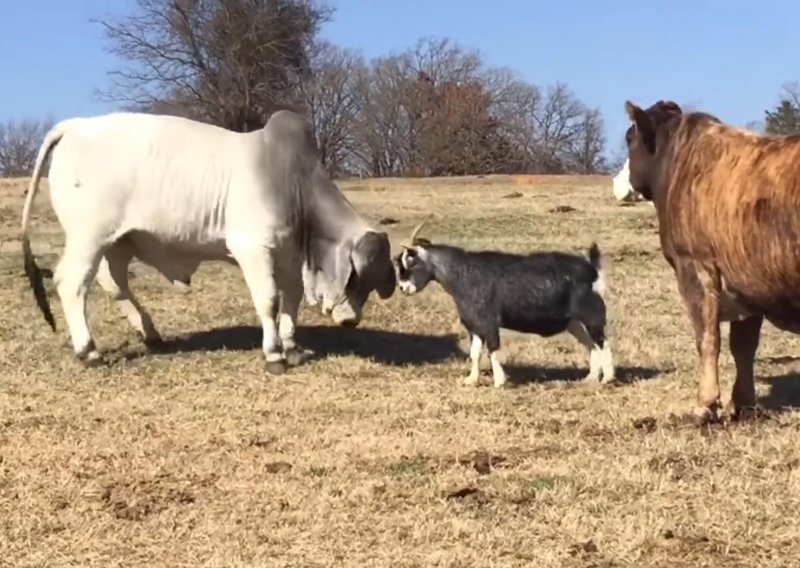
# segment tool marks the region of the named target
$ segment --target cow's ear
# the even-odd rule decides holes
[[[634,125],[636,132],[647,149],[651,153],[655,153],[655,126],[650,116],[642,109],[630,101],[625,101],[625,107],[626,113]]]

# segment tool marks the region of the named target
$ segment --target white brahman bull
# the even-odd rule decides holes
[[[261,130],[242,134],[178,117],[133,113],[119,113],[61,121],[47,133],[37,158],[22,215],[22,237],[25,268],[40,309],[55,332],[55,323],[28,240],[29,218],[45,160],[50,156],[49,182],[51,203],[65,235],[65,249],[53,276],[76,355],[86,365],[101,360],[87,325],[85,309],[87,289],[95,275],[148,345],[161,341],[149,315],[129,291],[127,268],[133,257],[153,267],[177,286],[187,286],[201,261],[220,260],[240,266],[263,328],[263,349],[269,373],[279,373],[300,360],[304,352],[294,341],[296,317],[304,291],[313,304],[321,297],[324,310],[340,325],[358,326],[367,297],[374,289],[383,300],[391,297],[397,284],[386,233],[375,231],[363,220],[321,167],[311,125],[295,112],[278,111]]]
[[[631,202],[640,201],[643,199],[641,195],[632,188],[629,179],[629,163],[627,158],[622,169],[612,178],[612,190],[616,199],[621,202]]]

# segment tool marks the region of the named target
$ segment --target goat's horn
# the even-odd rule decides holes
[[[430,219],[434,215],[430,214],[421,221],[414,229],[411,234],[409,242],[412,244],[416,238],[422,228]]]

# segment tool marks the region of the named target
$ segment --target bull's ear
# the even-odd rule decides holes
[[[638,106],[626,99],[625,105],[625,109],[628,116],[633,123],[636,131],[645,146],[650,153],[655,153],[655,126],[650,116]]]
[[[353,246],[352,241],[348,240],[334,246],[333,256],[334,264],[332,279],[334,296],[344,295],[348,281],[353,271],[353,267],[351,257]]]
[[[394,292],[397,280],[395,267],[392,260],[390,243],[387,234],[383,232],[369,231],[361,237],[354,248],[352,259],[357,271],[363,289],[375,290],[381,299],[388,299]]]

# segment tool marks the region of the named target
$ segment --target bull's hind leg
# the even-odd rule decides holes
[[[64,313],[75,355],[85,366],[94,366],[100,362],[101,358],[89,331],[86,310],[86,298],[89,286],[97,271],[102,252],[100,247],[88,240],[74,240],[68,236],[62,257],[54,273],[54,280]]]
[[[129,289],[128,266],[133,257],[133,249],[126,242],[117,242],[106,250],[100,262],[97,274],[97,281],[101,286],[115,301],[120,310],[126,317],[135,330],[139,333],[146,345],[153,346],[161,344],[161,338],[153,324],[151,317],[147,312],[138,302]]]
[[[740,321],[731,321],[730,326],[729,346],[736,366],[736,376],[732,391],[731,406],[730,410],[732,415],[738,418],[744,417],[754,412],[756,405],[756,396],[754,382],[754,359],[759,343],[761,329],[764,317],[757,316]]]
[[[238,246],[228,242],[228,248],[240,267],[249,290],[257,314],[261,321],[263,333],[262,348],[266,361],[266,368],[269,373],[280,374],[286,371],[287,365],[278,331],[278,318],[280,303],[280,297],[275,277],[274,249],[258,246]]]
[[[695,411],[696,418],[700,424],[718,420],[718,411],[720,407],[720,392],[718,362],[720,351],[720,306],[721,278],[718,270],[714,267],[705,267],[696,262],[697,275],[703,291],[701,307],[701,318],[700,348],[701,370],[697,394],[698,406]]]

